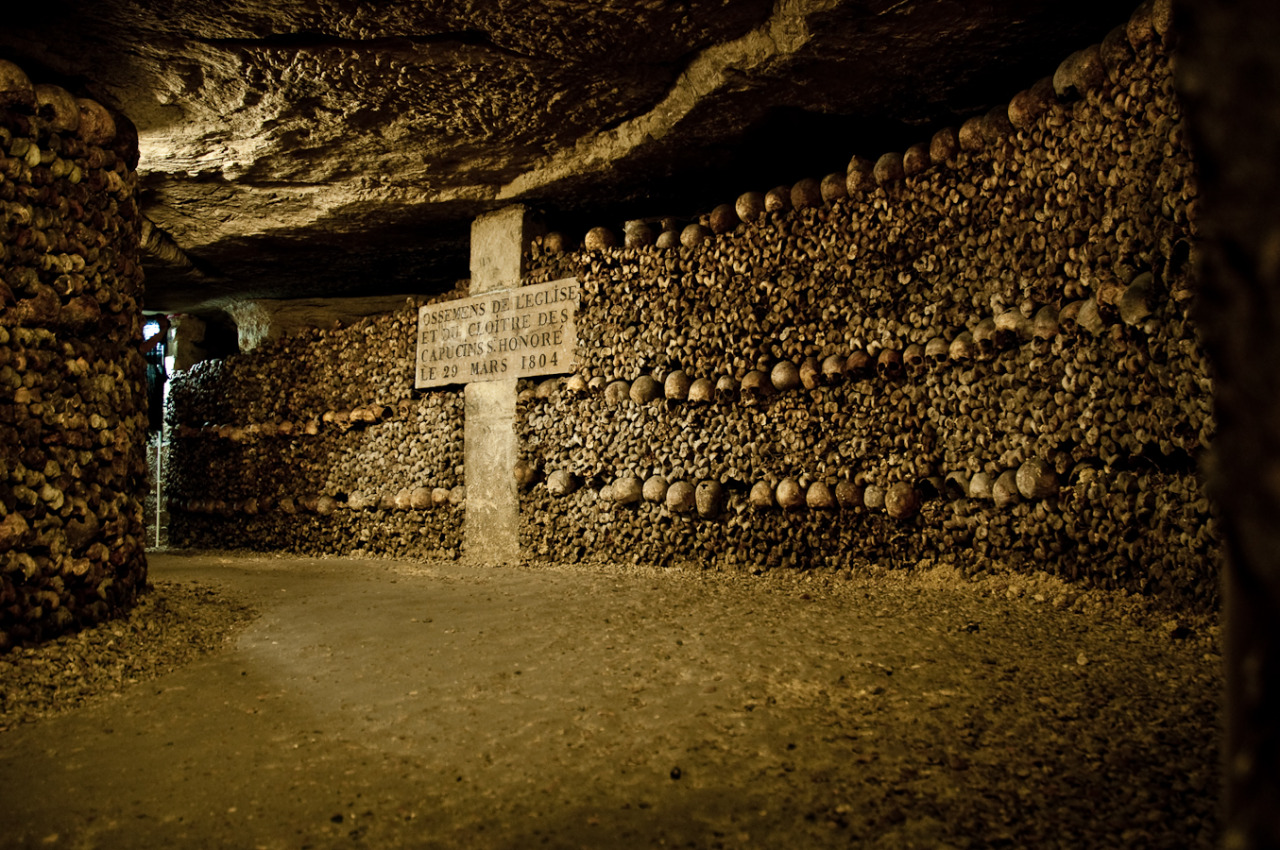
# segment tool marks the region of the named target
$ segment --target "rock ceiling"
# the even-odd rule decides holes
[[[467,235],[472,217],[510,202],[526,203],[566,230],[650,215],[694,216],[745,191],[842,170],[852,153],[873,156],[927,138],[937,128],[1000,103],[1127,18],[1132,9],[1111,0],[449,0],[416,3],[363,0],[44,0],[10,10],[0,36],[0,56],[18,62],[36,82],[54,82],[118,108],[139,127],[144,211],[191,259],[188,268],[156,259],[148,264],[147,307],[172,311],[208,311],[229,299],[432,292],[467,274]]]

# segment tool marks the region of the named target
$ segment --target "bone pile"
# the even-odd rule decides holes
[[[316,555],[367,551],[402,556],[455,557],[459,552],[463,503],[463,402],[460,390],[433,391],[415,398],[413,359],[418,306],[426,301],[411,300],[389,317],[366,318],[345,328],[310,330],[262,343],[250,353],[199,363],[175,376],[170,391],[171,452],[165,487],[171,513],[171,544],[191,548],[237,548]],[[458,297],[455,291],[435,300]]]
[[[576,373],[518,385],[522,550],[536,558],[624,560],[760,571],[776,568],[846,569],[866,559],[892,564],[942,559],[974,571],[995,567],[1049,571],[1092,587],[1127,589],[1195,605],[1214,603],[1219,545],[1197,469],[1213,436],[1210,375],[1189,317],[1197,258],[1197,181],[1174,88],[1167,3],[1145,3],[1128,22],[1001,106],[898,152],[858,151],[843,172],[745,192],[692,221],[664,218],[594,227],[577,240],[554,230],[532,243],[526,285],[572,276],[581,282]],[[412,396],[412,309],[385,320],[313,335],[193,370],[174,385],[180,451],[171,483],[187,543],[317,552],[456,553],[462,499],[460,393],[448,391]]]
[[[692,222],[666,218],[591,229],[577,251],[564,234],[551,232],[532,249],[531,283],[576,274],[582,283],[579,374],[538,384],[522,395],[522,532],[525,547],[545,557],[634,558],[651,563],[713,563],[729,568],[842,567],[859,558],[908,563],[928,556],[979,570],[990,564],[1052,571],[1086,583],[1211,604],[1218,544],[1196,468],[1213,435],[1210,374],[1187,313],[1195,288],[1197,182],[1172,81],[1167,7],[1145,3],[1129,22],[1002,106],[900,152],[855,155],[845,172],[745,194]]]

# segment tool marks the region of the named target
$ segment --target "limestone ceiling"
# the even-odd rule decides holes
[[[937,128],[1000,103],[1127,18],[1132,8],[1109,0],[450,0],[414,3],[361,0],[43,0],[9,11],[0,36],[0,56],[18,62],[36,82],[55,82],[119,108],[139,127],[144,212],[187,254],[195,268],[149,262],[147,307],[172,311],[206,310],[229,298],[358,295],[435,291],[467,274],[467,231],[475,214],[512,202],[523,202],[572,228],[648,215],[695,215],[742,192],[843,169],[852,153],[872,156],[925,139]]]

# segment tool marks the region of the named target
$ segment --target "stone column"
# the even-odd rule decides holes
[[[516,379],[470,383],[465,386],[464,452],[466,495],[463,554],[468,561],[486,563],[511,563],[519,558],[519,503],[514,471],[518,449],[515,429]],[[513,206],[475,219],[471,235],[471,297],[520,286],[526,227],[524,206]]]

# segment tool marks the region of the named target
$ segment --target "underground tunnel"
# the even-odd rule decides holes
[[[20,10],[0,37],[0,803],[6,847],[1280,847],[1276,653],[1280,582],[1274,437],[1280,52],[1280,16],[1264,2],[1142,5],[818,0],[629,3],[243,4],[230,9],[112,0]]]

